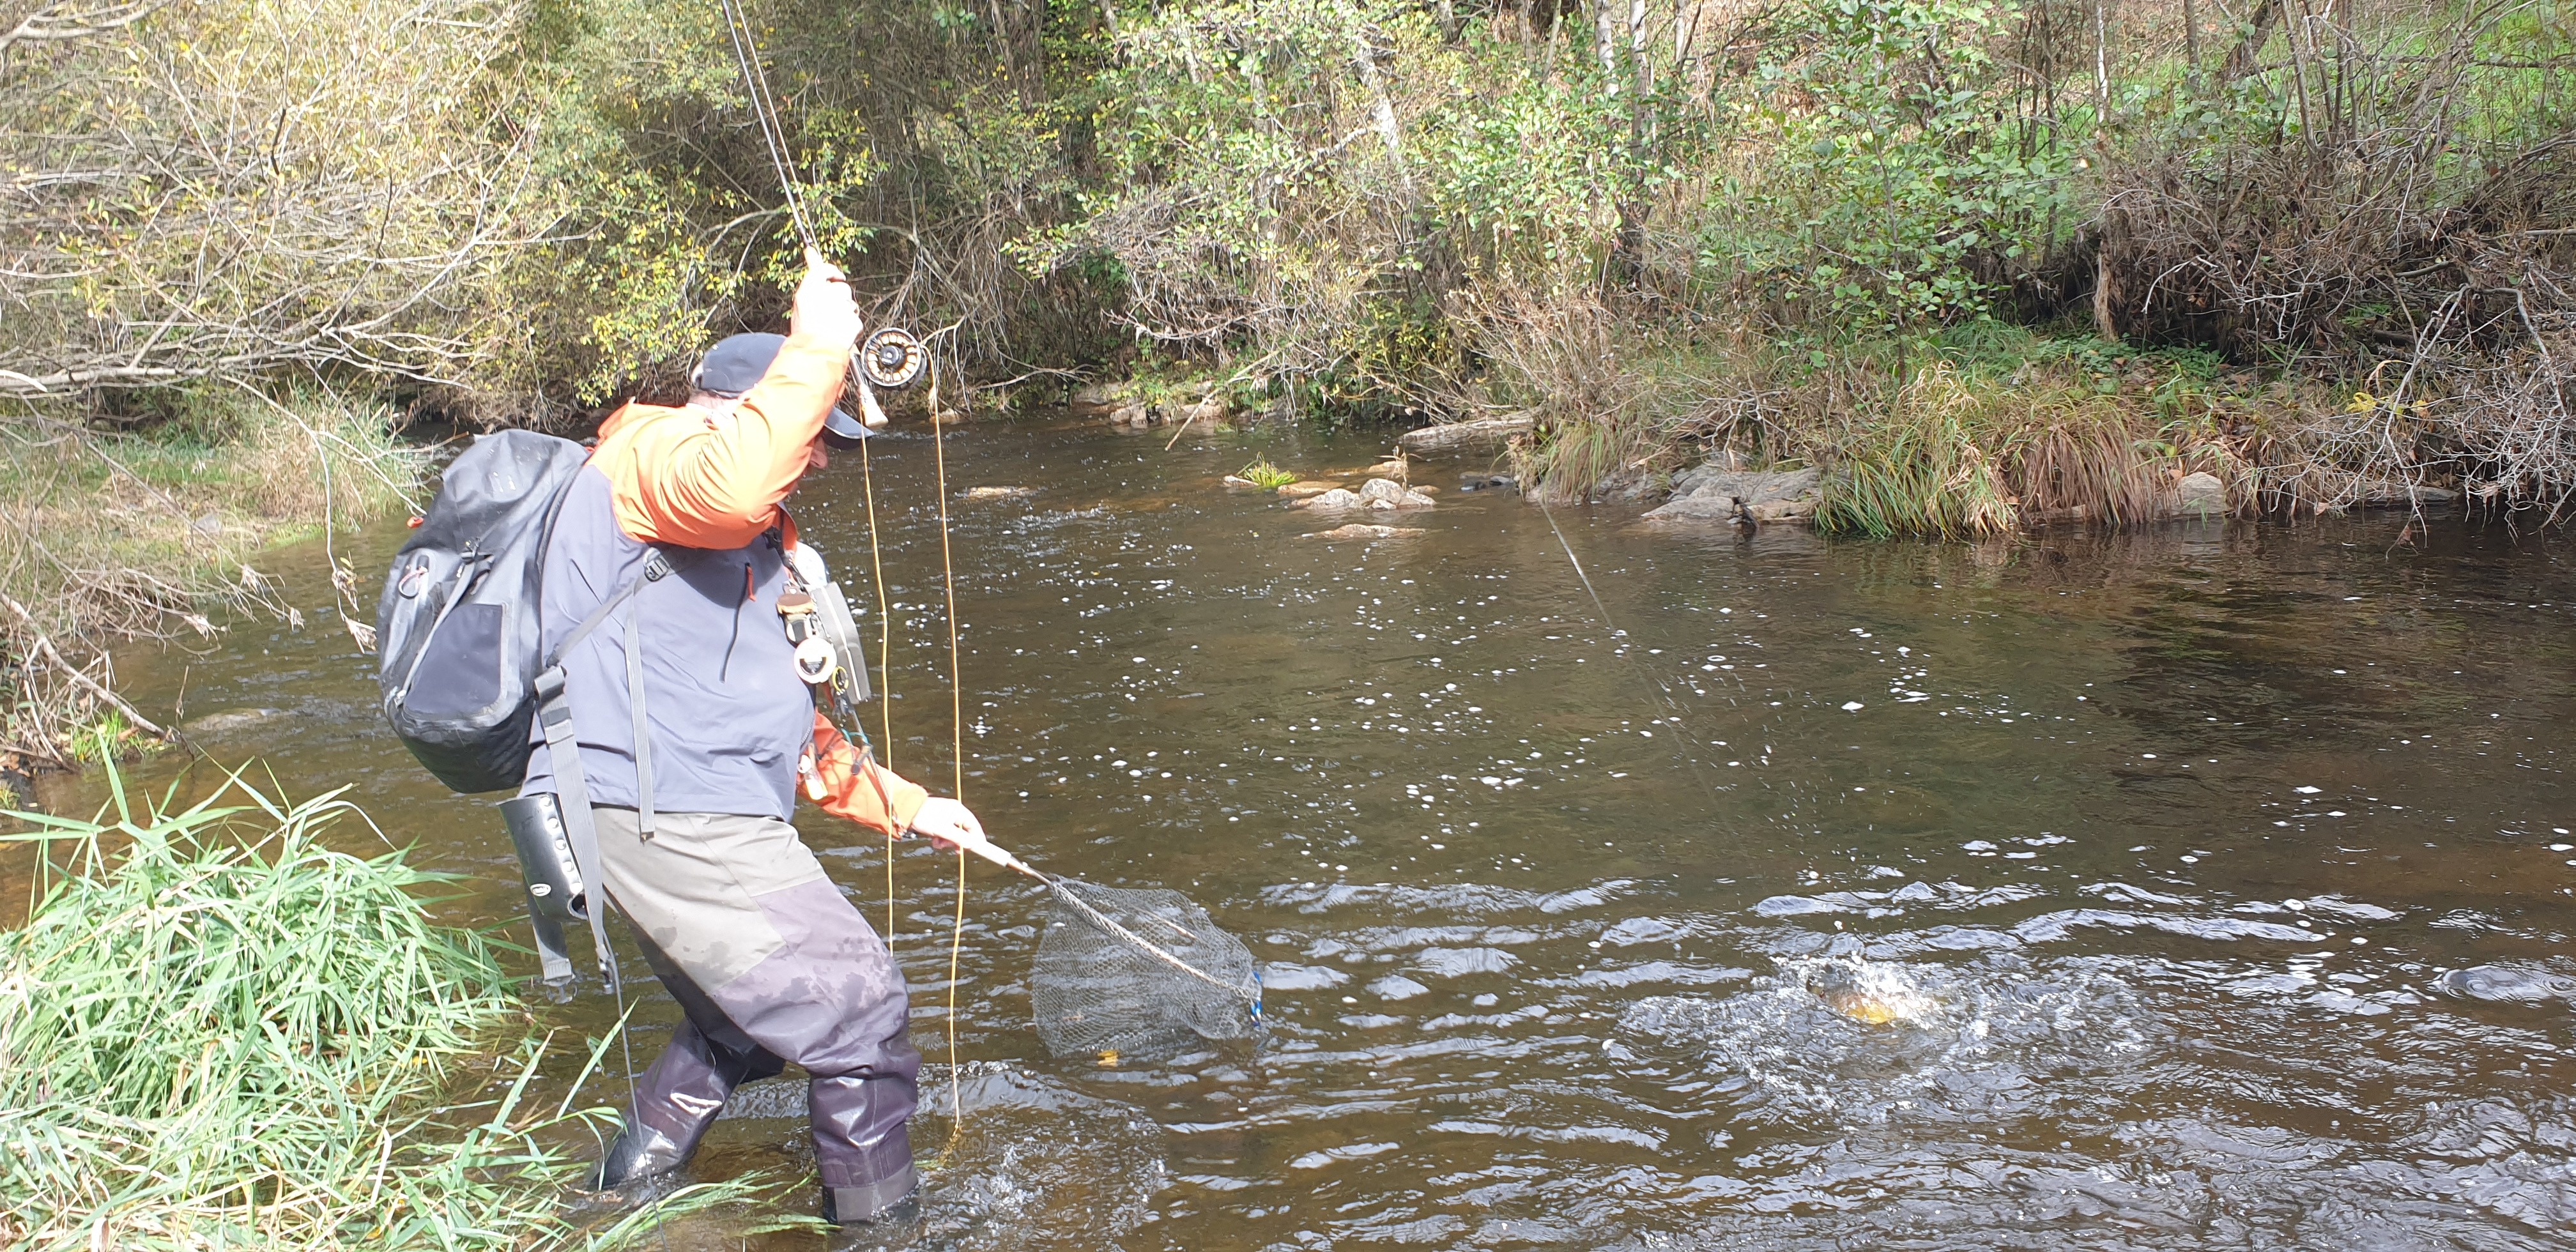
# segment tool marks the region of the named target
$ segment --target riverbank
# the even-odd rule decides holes
[[[2051,334],[1991,322],[1912,340],[1796,357],[1773,346],[1731,347],[1661,341],[1626,327],[1602,351],[1522,369],[1518,383],[1483,408],[1411,428],[1384,422],[1394,446],[1468,478],[1502,471],[1552,504],[1599,498],[1667,507],[1649,515],[1672,521],[1796,522],[1839,535],[1981,537],[2049,525],[2126,526],[2187,517],[2309,517],[2368,508],[2403,508],[2428,521],[2472,510],[2524,520],[2555,519],[2555,497],[2532,491],[2527,466],[2496,443],[2512,434],[2506,421],[2476,427],[2461,396],[2401,401],[2313,368],[2235,366],[2205,348],[2136,347],[2069,327]],[[1116,427],[1220,429],[1292,420],[1290,406],[1211,377],[1179,376],[1088,386],[1074,393],[1076,409]]]
[[[339,622],[308,622],[255,563],[259,552],[317,533],[333,544],[420,496],[428,453],[396,440],[397,415],[389,409],[312,394],[270,395],[221,387],[157,396],[150,411],[66,421],[67,410],[32,409],[0,418],[0,518],[0,649],[11,661],[0,679],[0,773],[59,767],[163,739],[185,712],[185,703],[145,711],[118,696],[112,648],[142,640],[203,642],[246,614],[283,619],[295,628],[346,632],[358,643],[371,635],[376,572],[333,558]]]

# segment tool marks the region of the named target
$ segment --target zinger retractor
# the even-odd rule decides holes
[[[926,346],[907,330],[887,326],[866,337],[856,354],[859,374],[872,387],[887,390],[901,390],[918,382],[930,362]]]

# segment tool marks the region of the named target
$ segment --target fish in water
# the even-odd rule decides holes
[[[1807,990],[1833,1011],[1859,1022],[1873,1026],[1917,1020],[1938,1007],[1935,1001],[1914,991],[1900,976],[1876,966],[1834,961],[1809,972],[1804,980]]]

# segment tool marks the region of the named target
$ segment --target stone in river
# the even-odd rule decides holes
[[[2176,485],[2176,509],[2181,516],[2208,519],[2222,518],[2229,513],[2226,486],[2217,476],[2204,471],[2192,473],[2179,480]]]
[[[1340,488],[1335,483],[1317,480],[1303,480],[1278,487],[1278,494],[1293,499],[1300,499],[1320,495]]]
[[[1728,520],[1735,516],[1738,499],[1755,520],[1764,522],[1802,520],[1811,516],[1820,497],[1821,472],[1813,467],[1791,471],[1728,470],[1713,466],[1700,466],[1676,476],[1672,501],[1644,515],[1649,519]]]
[[[215,713],[193,720],[179,728],[183,736],[217,738],[256,727],[285,715],[282,710],[271,708],[246,708]]]
[[[1023,486],[982,486],[968,489],[961,493],[961,498],[970,502],[1024,498],[1036,494],[1036,489]]]
[[[1415,492],[1405,486],[1384,478],[1372,478],[1359,489],[1357,495],[1360,500],[1372,506],[1396,509],[1422,509],[1434,507],[1435,502],[1430,496]]]
[[[1298,502],[1297,507],[1323,510],[1359,508],[1365,503],[1359,495],[1343,488],[1332,488]]]
[[[1332,540],[1369,540],[1412,536],[1424,533],[1421,528],[1353,523],[1330,530],[1305,534],[1302,538]]]

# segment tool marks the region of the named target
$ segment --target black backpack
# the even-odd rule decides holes
[[[535,681],[547,662],[540,645],[539,591],[546,541],[566,491],[589,454],[570,440],[521,430],[482,435],[450,464],[427,516],[397,554],[380,599],[377,616],[382,707],[398,738],[433,775],[456,792],[477,793],[517,787],[524,779],[538,699]]]

